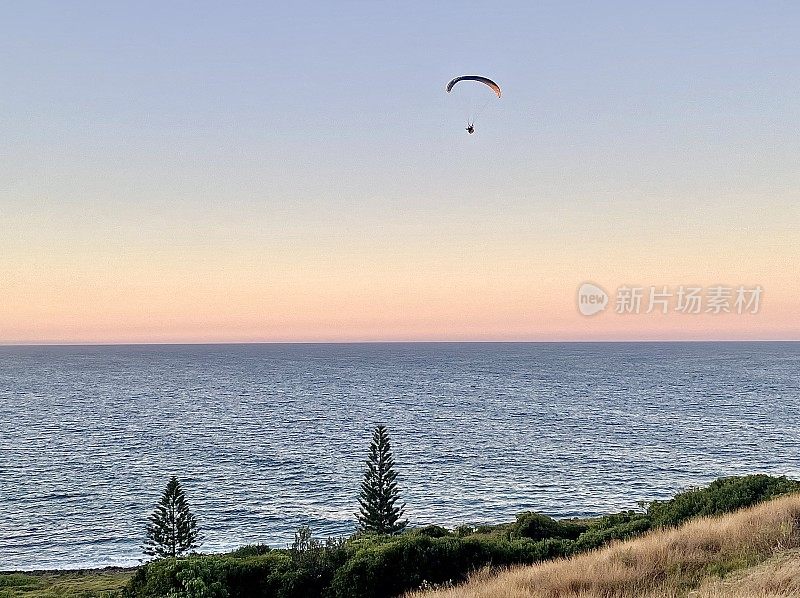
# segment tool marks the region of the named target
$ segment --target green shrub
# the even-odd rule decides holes
[[[487,524],[479,525],[474,527],[474,534],[501,537],[509,537],[513,523],[504,523],[502,524],[489,525]]]
[[[722,478],[711,483],[708,487],[691,489],[680,493],[670,500],[650,502],[647,512],[654,526],[676,526],[693,517],[718,515],[731,512],[787,493],[800,491],[800,482],[783,477],[774,477],[761,474],[747,476]]]
[[[335,571],[343,565],[347,558],[347,550],[338,543],[334,548],[323,546],[304,550],[300,556],[284,550],[273,550],[264,555],[248,557],[200,555],[182,559],[168,559],[151,562],[139,569],[129,584],[126,592],[126,598],[286,598],[322,596],[332,581]]]
[[[154,561],[138,569],[128,585],[125,595],[132,597],[143,597],[159,596],[171,598],[228,598],[227,581],[223,561],[214,557],[193,556],[179,559],[171,558]]]
[[[418,588],[443,586],[463,581],[472,572],[481,568],[533,563],[599,547],[613,540],[623,540],[639,536],[654,526],[677,525],[694,516],[723,514],[791,491],[800,491],[800,483],[784,478],[755,475],[720,479],[705,488],[685,491],[670,500],[651,502],[646,513],[629,511],[587,520],[557,520],[532,512],[519,514],[515,522],[497,525],[461,526],[452,532],[441,526],[432,525],[410,530],[399,536],[359,534],[348,540],[332,539],[323,543],[313,538],[308,528],[300,528],[291,549],[271,549],[263,545],[246,546],[228,555],[203,556],[155,561],[139,568],[124,593],[127,598],[387,598]]]
[[[458,526],[454,530],[454,534],[458,537],[464,537],[475,534],[477,530],[477,527],[471,524],[463,524]]]
[[[261,588],[269,586],[280,571],[289,568],[290,559],[284,555],[274,555],[270,554],[261,557],[241,558],[222,556],[205,556],[201,555],[178,559],[164,559],[151,562],[139,568],[127,586],[125,594],[126,598],[178,597],[183,598],[236,598],[248,596],[268,596],[261,593]]]
[[[407,531],[405,535],[408,536],[424,536],[434,538],[445,537],[453,535],[453,532],[441,526],[435,525],[430,525],[418,528],[412,528]]]
[[[602,516],[589,521],[587,527],[586,531],[593,530],[602,530],[609,529],[635,521],[648,518],[647,514],[639,511],[627,510],[618,513]]]
[[[269,553],[272,549],[270,546],[262,544],[256,544],[252,545],[246,545],[238,548],[230,553],[229,554],[231,557],[240,558],[263,555]]]
[[[651,526],[650,519],[644,515],[640,515],[639,518],[633,519],[610,526],[599,525],[596,527],[591,527],[577,538],[575,545],[576,552],[580,552],[597,548],[613,540],[626,540],[641,535],[649,530]]]
[[[228,598],[229,594],[226,587],[226,581],[221,564],[217,560],[209,559],[192,558],[186,560],[185,566],[176,571],[175,578],[179,586],[168,594],[166,598]]]
[[[510,528],[511,536],[517,538],[527,538],[533,540],[541,540],[550,538],[559,539],[576,539],[581,533],[587,529],[586,525],[574,521],[566,522],[559,521],[547,516],[533,512],[526,512],[517,515],[515,523]]]
[[[362,548],[336,572],[329,596],[340,598],[387,598],[427,584],[443,584],[462,581],[472,572],[486,566],[498,566],[535,562],[572,553],[572,543],[564,540],[547,540],[536,542],[525,539],[511,541],[500,539],[444,537],[434,538],[406,534],[391,543]]]

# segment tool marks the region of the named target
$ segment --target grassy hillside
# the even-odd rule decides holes
[[[699,589],[689,594],[693,598],[786,598],[800,596],[800,550],[790,550],[781,553],[762,564],[739,571],[727,576],[723,579],[710,579],[703,583]]]
[[[727,597],[798,596],[800,573],[800,560],[796,551],[800,546],[800,495],[794,494],[725,516],[695,519],[677,528],[654,531],[637,539],[621,542],[584,554],[534,565],[512,568],[495,575],[485,572],[474,576],[469,582],[454,589],[410,594],[416,598],[610,598],[667,598],[689,596],[707,598]]]
[[[68,572],[16,573],[0,574],[0,598],[47,598],[68,597],[91,598],[109,598],[118,596],[123,587],[127,584],[133,574],[132,570],[110,569]]]

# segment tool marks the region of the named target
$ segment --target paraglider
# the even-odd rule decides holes
[[[456,84],[467,81],[471,82],[475,82],[488,87],[495,94],[498,99],[502,96],[502,91],[499,85],[492,80],[486,77],[475,75],[467,75],[454,78],[447,84],[446,89],[447,93],[451,93]],[[475,109],[472,99],[470,100],[468,109],[467,126],[465,130],[471,135],[475,132],[474,125],[474,121],[477,113],[485,107],[490,99],[486,98],[478,109]]]
[[[486,85],[492,89],[498,98],[500,98],[502,93],[500,86],[490,79],[482,76],[472,75],[468,75],[466,76],[460,76],[453,79],[446,85],[446,90],[449,94],[456,84],[462,81],[474,81],[482,83]]]

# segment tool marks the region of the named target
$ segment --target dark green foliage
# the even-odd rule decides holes
[[[566,523],[538,513],[532,512],[526,512],[517,515],[516,522],[512,525],[510,530],[512,537],[523,538],[527,538],[533,540],[540,540],[549,538],[564,539],[576,539],[582,532],[586,530],[586,526],[571,522]]]
[[[196,573],[213,574],[214,578],[225,590],[224,598],[239,598],[308,597],[321,596],[332,577],[333,569],[326,574],[321,570],[310,571],[302,567],[298,567],[284,551],[273,551],[263,556],[244,558],[235,558],[228,556],[193,556],[183,559],[170,559],[152,562],[139,569],[127,588],[126,598],[152,598],[170,596],[172,592],[181,587],[182,579],[199,577],[208,586],[210,579]],[[223,595],[211,593],[207,598],[223,598]],[[196,598],[192,594],[180,594],[176,597]]]
[[[507,523],[505,524],[501,524],[491,525],[485,524],[474,527],[474,533],[480,535],[491,535],[501,537],[509,537],[513,523]]]
[[[293,543],[290,549],[290,553],[294,560],[298,560],[306,553],[314,549],[319,547],[319,542],[313,538],[312,530],[309,526],[305,525],[296,530]]]
[[[486,567],[498,567],[532,563],[593,549],[613,540],[636,537],[650,529],[654,519],[678,522],[695,515],[720,514],[793,490],[800,490],[800,483],[761,475],[717,480],[705,489],[681,493],[671,500],[651,504],[648,512],[628,511],[588,520],[557,520],[535,513],[522,513],[515,522],[492,526],[462,526],[453,532],[435,525],[410,530],[398,535],[360,534],[348,540],[317,541],[307,527],[300,528],[291,547],[285,550],[275,549],[259,554],[261,547],[246,547],[226,556],[193,556],[186,559],[169,559],[153,562],[139,569],[130,584],[126,596],[133,598],[169,597],[181,598],[388,598],[424,586],[428,587],[461,582],[473,571]]]
[[[534,562],[571,553],[571,543],[567,541],[549,540],[538,542],[471,538],[414,536],[406,534],[387,544],[365,547],[352,556],[336,573],[329,595],[338,598],[388,598],[419,587],[425,582],[433,584],[463,581],[472,572],[486,566],[499,566]]]
[[[301,526],[295,533],[295,539],[288,552],[294,564],[298,567],[313,570],[326,570],[339,565],[345,558],[345,552],[346,540],[341,538],[328,538],[323,542],[314,538],[310,526]]]
[[[454,533],[442,526],[434,525],[429,525],[424,527],[410,529],[406,532],[408,536],[425,536],[434,538],[450,536]]]
[[[266,554],[272,550],[270,546],[262,544],[256,544],[252,545],[245,545],[229,553],[231,557],[242,558]]]
[[[397,474],[394,470],[394,462],[388,434],[386,427],[381,425],[376,427],[374,431],[359,498],[360,510],[358,517],[360,531],[367,533],[386,534],[397,534],[407,526],[407,520],[401,520],[406,505],[397,506],[400,496],[396,480]]]
[[[420,586],[424,581],[437,584],[464,580],[469,573],[481,567],[528,563],[570,554],[572,545],[569,541],[490,540],[471,538],[413,536],[408,534],[385,541],[360,540],[355,548],[343,544],[325,545],[301,551],[301,556],[292,556],[292,550],[274,550],[263,556],[244,558],[228,556],[193,556],[183,559],[166,559],[152,562],[140,568],[130,583],[126,594],[127,598],[146,598],[168,596],[178,598],[259,598],[308,598],[322,596],[333,598],[390,597]]]
[[[475,534],[477,531],[477,527],[473,525],[469,524],[462,524],[454,529],[454,534],[459,537],[464,537]]]
[[[598,530],[604,530],[614,528],[618,526],[627,524],[631,522],[649,518],[646,514],[642,512],[633,510],[629,510],[613,514],[602,516],[593,520],[587,525],[587,529]]]
[[[579,536],[575,542],[576,553],[597,548],[613,540],[626,540],[640,535],[649,530],[651,526],[649,518],[643,514],[639,518],[609,526],[593,526]]]
[[[138,569],[136,573],[129,583],[124,593],[125,598],[148,598],[153,597],[184,598],[228,598],[227,578],[225,570],[220,559],[193,556],[185,559],[170,558],[152,562]]]
[[[783,477],[775,477],[759,474],[749,476],[721,478],[713,482],[706,488],[691,489],[680,493],[668,501],[655,501],[650,503],[647,512],[654,526],[676,526],[693,517],[700,516],[711,516],[731,512],[787,493],[800,491],[800,482]]]
[[[155,510],[151,515],[146,530],[146,539],[142,549],[146,555],[161,558],[174,558],[182,555],[197,547],[199,543],[196,519],[190,512],[188,503],[177,477],[173,476],[169,481]]]

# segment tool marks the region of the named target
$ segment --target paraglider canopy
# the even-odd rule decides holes
[[[460,76],[453,79],[446,85],[446,90],[449,94],[454,86],[461,81],[476,81],[484,84],[490,87],[494,91],[498,98],[500,98],[502,93],[500,86],[490,79],[482,76],[472,75],[466,75],[464,76]]]
[[[453,95],[463,95],[462,102],[466,102],[467,124],[466,130],[470,135],[474,133],[474,121],[479,112],[488,105],[489,101],[492,96],[488,92],[487,87],[493,92],[497,98],[501,97],[502,91],[499,85],[494,81],[486,77],[475,75],[464,75],[452,79],[446,86],[446,93],[451,93],[454,87],[461,82],[472,82],[480,84],[473,89],[470,85],[465,86],[465,91],[461,91]]]

